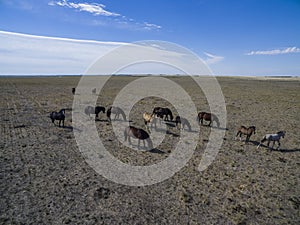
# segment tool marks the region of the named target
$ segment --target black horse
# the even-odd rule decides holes
[[[173,121],[173,116],[172,111],[168,108],[159,107],[155,107],[153,110],[153,114],[160,118],[164,119],[165,120]]]
[[[75,95],[76,89],[77,88],[72,88],[72,94]]]
[[[105,113],[105,107],[99,106],[94,107],[90,106],[87,106],[85,109],[85,114],[89,116],[91,115],[89,114],[95,114],[95,119],[99,118],[98,117],[98,114],[101,112]]]
[[[58,112],[54,111],[50,113],[50,117],[52,121],[52,122],[55,126],[55,120],[59,120],[59,128],[61,125],[61,120],[63,124],[63,128],[64,127],[65,113],[65,109],[62,109]]]
[[[126,121],[126,115],[124,111],[119,107],[115,106],[110,106],[108,109],[106,114],[109,121],[111,121],[111,114],[115,114],[115,118],[113,119],[119,119],[119,116],[122,115],[124,121]]]
[[[191,132],[191,126],[189,122],[186,118],[183,118],[179,116],[176,116],[175,120],[176,126],[178,129],[182,128],[180,129],[184,130],[184,127],[187,126],[189,132],[190,130]]]

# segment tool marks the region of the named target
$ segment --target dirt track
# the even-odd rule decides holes
[[[0,78],[1,103],[0,108],[0,147],[1,151],[0,156],[0,223],[5,224],[300,224],[300,190],[299,186],[300,176],[300,140],[299,136],[300,120],[300,79],[289,80],[271,79],[265,80],[230,78],[218,78],[225,97],[228,115],[227,132],[221,149],[212,165],[201,174],[197,170],[210,131],[208,127],[202,127],[198,145],[192,158],[182,170],[166,181],[151,186],[141,187],[131,187],[113,183],[95,172],[86,162],[77,147],[72,128],[71,114],[73,99],[71,88],[76,87],[79,77],[53,77],[51,78]],[[118,149],[111,127],[104,115],[100,113],[100,121],[96,122],[99,133],[104,143],[115,157],[126,163],[137,165],[145,165],[154,163],[167,158],[180,133],[174,128],[170,128],[170,133],[160,147],[163,153],[143,152],[133,151],[123,145]],[[271,151],[263,147],[257,151],[256,146],[264,134],[285,129],[287,137],[281,141],[283,148],[279,151]],[[97,101],[105,107],[111,104],[120,87],[136,77],[114,77]],[[205,97],[188,78],[174,77],[174,81],[179,83],[188,90],[199,111],[208,109]],[[252,142],[245,144],[233,139],[239,125],[255,125],[258,133],[251,137]],[[143,111],[151,111],[154,105],[168,104],[153,98],[151,104],[145,104],[142,100],[132,112],[130,116],[136,126],[143,126],[143,120],[137,120]],[[57,111],[62,108],[66,108],[66,128],[54,127],[48,116],[51,111]]]

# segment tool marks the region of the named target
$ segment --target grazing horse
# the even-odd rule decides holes
[[[76,89],[77,88],[72,88],[72,94],[75,95]]]
[[[219,120],[216,115],[215,115],[211,113],[203,112],[199,112],[198,115],[198,121],[199,125],[201,123],[202,126],[203,124],[203,120],[209,121],[208,127],[209,126],[210,126],[213,121],[215,121],[217,123],[217,127],[221,126],[220,125]]]
[[[91,115],[89,114],[95,114],[95,119],[99,118],[98,117],[98,114],[101,112],[105,113],[105,107],[99,106],[94,107],[90,106],[87,106],[85,109],[85,114],[89,116]]]
[[[281,137],[283,138],[285,137],[285,133],[287,132],[283,131],[280,131],[275,134],[266,134],[263,138],[260,143],[257,147],[257,149],[260,147],[263,142],[268,141],[267,146],[269,147],[270,142],[273,141],[272,150],[274,146],[276,141],[278,142],[278,145],[277,150],[281,149],[280,148],[280,141]]]
[[[126,121],[126,115],[124,111],[119,107],[115,106],[110,106],[112,107],[109,107],[106,114],[109,121],[111,121],[111,115],[112,113],[115,114],[115,119],[114,117],[115,121],[117,119],[119,119],[120,115],[121,114],[123,118],[124,121]]]
[[[244,126],[241,126],[238,131],[236,135],[235,140],[239,135],[240,139],[241,142],[242,138],[242,135],[246,135],[246,141],[247,143],[250,139],[251,135],[256,133],[256,128],[255,126],[251,126],[248,128]]]
[[[153,110],[153,114],[160,118],[164,119],[165,120],[173,121],[173,116],[172,112],[169,108],[155,107]]]
[[[125,128],[124,133],[125,140],[126,142],[128,137],[128,141],[130,145],[131,143],[131,137],[138,139],[138,150],[140,147],[140,140],[143,140],[144,146],[145,148],[145,141],[146,139],[149,148],[152,149],[153,149],[153,145],[148,133],[142,129],[137,128],[132,126],[129,126]]]
[[[182,131],[183,129],[184,131],[184,127],[187,126],[189,131],[191,131],[191,126],[188,120],[185,118],[178,116],[176,116],[175,120],[176,126],[179,130],[181,126]]]
[[[52,121],[52,122],[55,126],[55,120],[59,120],[59,128],[61,124],[61,120],[63,124],[63,128],[64,127],[65,113],[65,109],[62,109],[58,112],[56,112],[54,111],[50,113],[50,117]]]
[[[147,127],[148,129],[148,126],[147,126],[150,122],[151,126],[149,127],[152,129],[154,123],[155,129],[157,129],[157,119],[154,114],[150,114],[146,112],[144,112],[143,115],[144,122]]]

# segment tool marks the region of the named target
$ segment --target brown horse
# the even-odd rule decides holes
[[[215,121],[217,123],[217,127],[221,126],[220,125],[219,120],[216,115],[215,115],[211,113],[203,112],[199,112],[198,115],[198,121],[199,125],[201,123],[202,126],[203,124],[203,120],[208,121],[209,121],[208,127],[209,126],[210,126],[213,121]]]
[[[175,120],[176,126],[179,130],[181,126],[182,131],[183,129],[184,131],[184,127],[187,126],[188,130],[191,131],[191,126],[189,122],[186,118],[183,118],[179,116],[176,116]]]
[[[137,128],[132,126],[129,126],[125,128],[124,133],[125,140],[126,142],[128,137],[128,141],[130,145],[131,143],[131,137],[138,139],[138,150],[140,147],[140,140],[143,140],[144,146],[145,148],[145,140],[147,141],[148,147],[149,149],[153,149],[153,145],[148,133],[142,129]]]
[[[256,133],[256,128],[255,126],[251,126],[248,128],[244,126],[241,126],[238,131],[236,135],[235,140],[239,135],[240,139],[241,142],[242,138],[242,135],[246,135],[246,141],[247,143],[250,139],[251,135]]]
[[[172,111],[168,108],[159,107],[155,107],[153,110],[153,114],[162,119],[170,121],[173,121],[173,116]]]
[[[75,95],[76,89],[77,88],[72,88],[72,94]]]

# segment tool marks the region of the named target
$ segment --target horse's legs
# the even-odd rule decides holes
[[[140,139],[138,139],[138,149],[140,149]]]
[[[63,122],[63,127],[65,127],[64,124],[64,119],[62,120]]]
[[[279,150],[281,145],[279,139],[278,142],[277,140],[278,144],[277,150]]]

